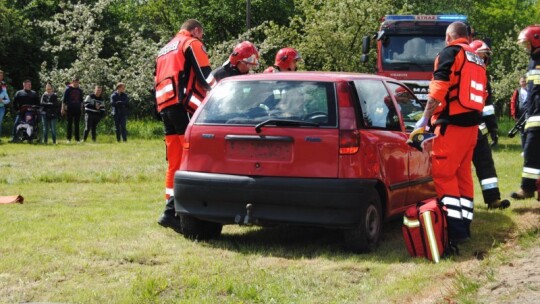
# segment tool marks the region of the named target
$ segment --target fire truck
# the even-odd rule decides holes
[[[428,96],[429,82],[432,76],[435,56],[445,47],[445,37],[446,29],[450,23],[457,21],[466,22],[468,17],[461,15],[386,15],[377,34],[372,37],[376,40],[377,50],[376,69],[377,74],[400,80],[410,88],[421,102],[425,103]],[[371,37],[367,36],[363,38],[362,62],[367,62],[371,41]]]

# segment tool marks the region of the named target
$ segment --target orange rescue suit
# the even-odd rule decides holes
[[[460,38],[449,44],[436,58],[434,76],[430,84],[430,97],[440,102],[432,118],[432,123],[435,127],[435,132],[438,136],[434,139],[432,154],[432,173],[438,197],[448,209],[449,238],[456,240],[470,237],[470,223],[473,217],[473,205],[474,189],[471,166],[473,153],[477,138],[477,132],[486,95],[486,74],[483,62],[468,45],[466,38]]]
[[[183,104],[188,112],[193,113],[201,103],[205,96],[206,92],[209,88],[201,84],[197,80],[197,70],[201,67],[211,66],[203,44],[199,39],[192,37],[190,33],[185,30],[181,30],[172,40],[159,51],[156,61],[156,74],[155,79],[156,89],[156,99],[158,112],[171,105],[179,103]],[[199,66],[188,66],[189,70],[186,69],[186,62],[185,53],[190,47]]]

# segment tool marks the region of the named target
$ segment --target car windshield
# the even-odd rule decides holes
[[[386,70],[398,70],[421,71],[432,71],[434,60],[436,56],[445,46],[445,42],[444,37],[438,36],[405,36],[407,35],[393,36],[388,35],[385,39],[382,49],[383,57],[383,68]]]
[[[257,125],[266,121],[278,122],[282,120],[297,123],[288,125],[309,126],[313,127],[326,126],[336,126],[336,108],[334,84],[330,82],[296,81],[231,81],[222,83],[216,87],[202,109],[195,124]],[[283,125],[276,122],[274,125]]]

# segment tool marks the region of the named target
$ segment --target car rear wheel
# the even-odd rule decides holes
[[[381,205],[379,196],[376,194],[371,196],[368,201],[362,202],[361,215],[360,221],[355,228],[344,231],[345,244],[348,249],[356,253],[366,253],[375,249],[379,241],[382,223]]]
[[[203,240],[216,238],[220,236],[222,229],[222,224],[201,220],[188,215],[180,215],[181,222],[182,232],[185,237],[189,239],[194,239]]]

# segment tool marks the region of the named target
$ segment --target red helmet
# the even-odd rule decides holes
[[[491,55],[491,50],[487,44],[481,40],[473,40],[469,45],[475,52],[480,53],[486,53],[487,55]]]
[[[540,47],[540,25],[531,25],[522,30],[519,34],[518,39],[518,43],[523,45],[528,49],[532,51]]]
[[[302,58],[299,52],[293,48],[282,48],[277,52],[274,65],[279,67],[281,71],[285,71],[289,70],[289,65],[290,67],[291,62],[301,60]]]
[[[249,64],[254,65],[258,65],[259,58],[259,54],[257,49],[254,44],[248,41],[243,41],[235,46],[229,58],[230,63],[234,66],[236,66],[238,62],[242,61]]]

